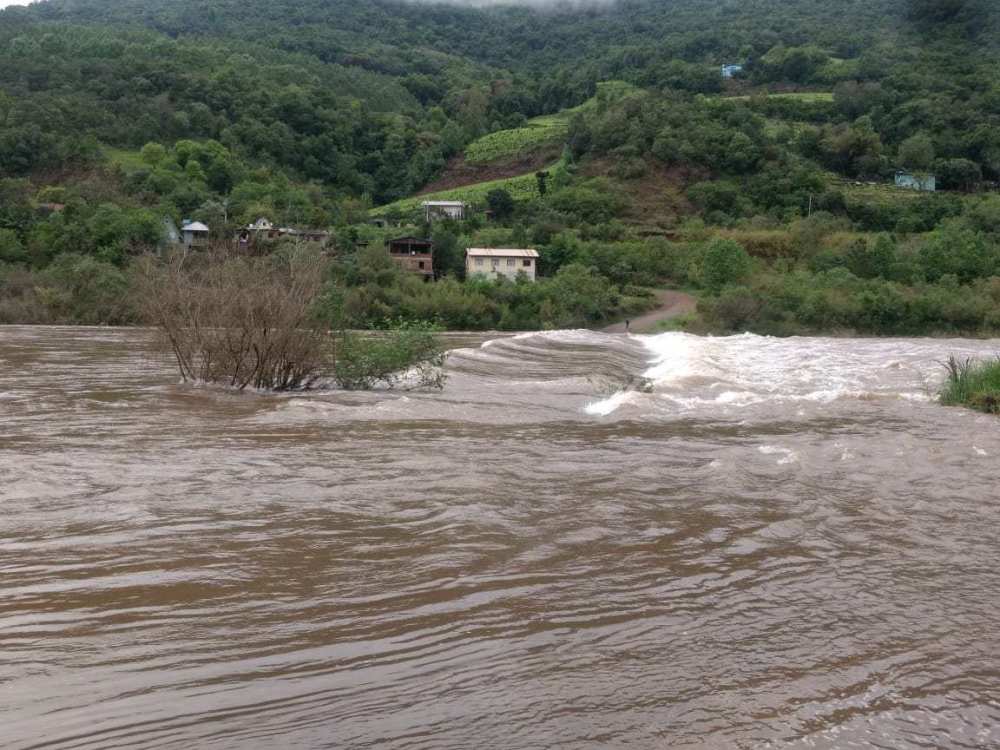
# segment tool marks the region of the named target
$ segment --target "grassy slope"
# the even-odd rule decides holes
[[[573,114],[597,106],[600,99],[617,98],[636,90],[633,85],[620,81],[606,81],[598,84],[597,95],[581,105],[555,114],[533,118],[523,127],[486,135],[469,145],[458,167],[495,165],[507,161],[513,161],[528,153],[556,145],[566,137],[569,121]],[[391,211],[407,213],[420,208],[422,202],[428,200],[460,200],[473,205],[485,205],[487,193],[495,189],[505,189],[516,200],[527,200],[539,197],[535,175],[537,168],[529,172],[499,179],[480,181],[440,191],[425,193],[372,209],[369,215],[382,215]],[[544,169],[550,170],[557,166],[557,162],[546,165]]]
[[[525,127],[492,133],[475,141],[466,149],[465,156],[466,162],[474,165],[485,164],[518,157],[542,147],[550,145],[566,137],[568,126],[566,118],[558,116],[543,116],[529,121]]]
[[[404,199],[372,210],[372,215],[382,215],[390,211],[406,213],[419,209],[423,201],[434,200],[458,200],[476,206],[485,205],[487,193],[495,189],[504,189],[516,200],[525,200],[539,197],[535,172],[527,174],[509,178],[485,182]]]

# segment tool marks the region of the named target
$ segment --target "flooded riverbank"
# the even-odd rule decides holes
[[[1000,419],[936,405],[929,396],[943,375],[938,359],[995,351],[997,341],[704,338],[680,334],[632,338],[580,331],[454,340],[443,393],[321,393],[275,396],[182,386],[168,358],[151,354],[145,330],[0,327],[0,716],[5,748],[530,748],[985,747],[1000,744],[999,544]]]

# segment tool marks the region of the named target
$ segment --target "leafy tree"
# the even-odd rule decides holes
[[[539,171],[535,174],[538,192],[540,197],[546,197],[548,181],[550,176],[549,172],[545,171]]]
[[[959,190],[969,192],[976,188],[982,180],[982,175],[980,167],[970,160],[962,158],[943,160],[938,163],[936,169],[940,186],[945,189]]]
[[[515,203],[513,198],[508,191],[501,189],[494,189],[487,194],[486,199],[490,209],[496,219],[503,220],[508,218],[514,213],[515,207]]]
[[[896,245],[888,234],[879,234],[871,244],[865,238],[860,238],[853,243],[847,257],[849,267],[859,278],[870,279],[879,278],[890,279],[896,259]]]
[[[734,240],[718,237],[707,244],[701,255],[702,277],[705,286],[710,290],[717,293],[726,285],[738,282],[748,275],[751,268],[751,260],[744,247]]]
[[[7,262],[23,262],[26,258],[25,247],[15,231],[8,229],[0,229],[0,260]]]
[[[900,164],[907,169],[922,171],[928,170],[932,167],[935,157],[933,142],[928,135],[922,133],[911,137],[902,142],[899,148],[898,157]]]

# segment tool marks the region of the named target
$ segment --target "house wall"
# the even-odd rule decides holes
[[[433,257],[431,253],[415,253],[406,255],[396,254],[392,255],[403,267],[407,272],[427,277],[433,277]],[[423,268],[420,267],[423,263]]]
[[[182,231],[181,233],[184,246],[188,248],[192,247],[205,246],[209,244],[209,235],[206,233]]]
[[[447,217],[452,219],[459,220],[463,218],[465,210],[463,206],[427,206],[425,209],[425,216],[427,219]]]
[[[933,175],[923,178],[909,174],[897,174],[895,180],[896,186],[920,191],[933,192],[936,190],[936,179]]]
[[[488,278],[495,278],[499,275],[505,276],[511,280],[515,279],[519,271],[523,271],[533,283],[536,279],[537,258],[495,258],[474,256],[466,258],[466,273],[468,277],[481,276]],[[514,266],[509,265],[507,261],[514,261]]]

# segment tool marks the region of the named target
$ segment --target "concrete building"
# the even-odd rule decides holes
[[[906,170],[901,170],[895,174],[895,186],[925,192],[936,192],[936,177],[933,175],[923,175],[912,173]]]
[[[487,248],[469,248],[466,252],[466,271],[467,277],[480,276],[492,279],[502,275],[514,281],[519,272],[523,272],[533,283],[536,279],[538,252],[533,249]]]
[[[424,201],[422,204],[424,212],[424,217],[426,221],[441,218],[447,218],[458,220],[465,218],[468,210],[468,205],[460,201]]]
[[[743,71],[742,65],[736,64],[728,64],[721,67],[722,77],[725,79],[732,79],[737,74]]]
[[[261,217],[256,221],[241,229],[237,239],[240,246],[246,249],[252,249],[285,237],[301,242],[315,242],[325,249],[329,245],[331,238],[329,232],[320,229],[280,227],[265,217]]]
[[[403,268],[410,273],[421,276],[426,280],[433,279],[434,274],[433,267],[433,244],[428,240],[420,237],[408,236],[389,240],[386,244],[388,250],[392,257],[402,264]]]

